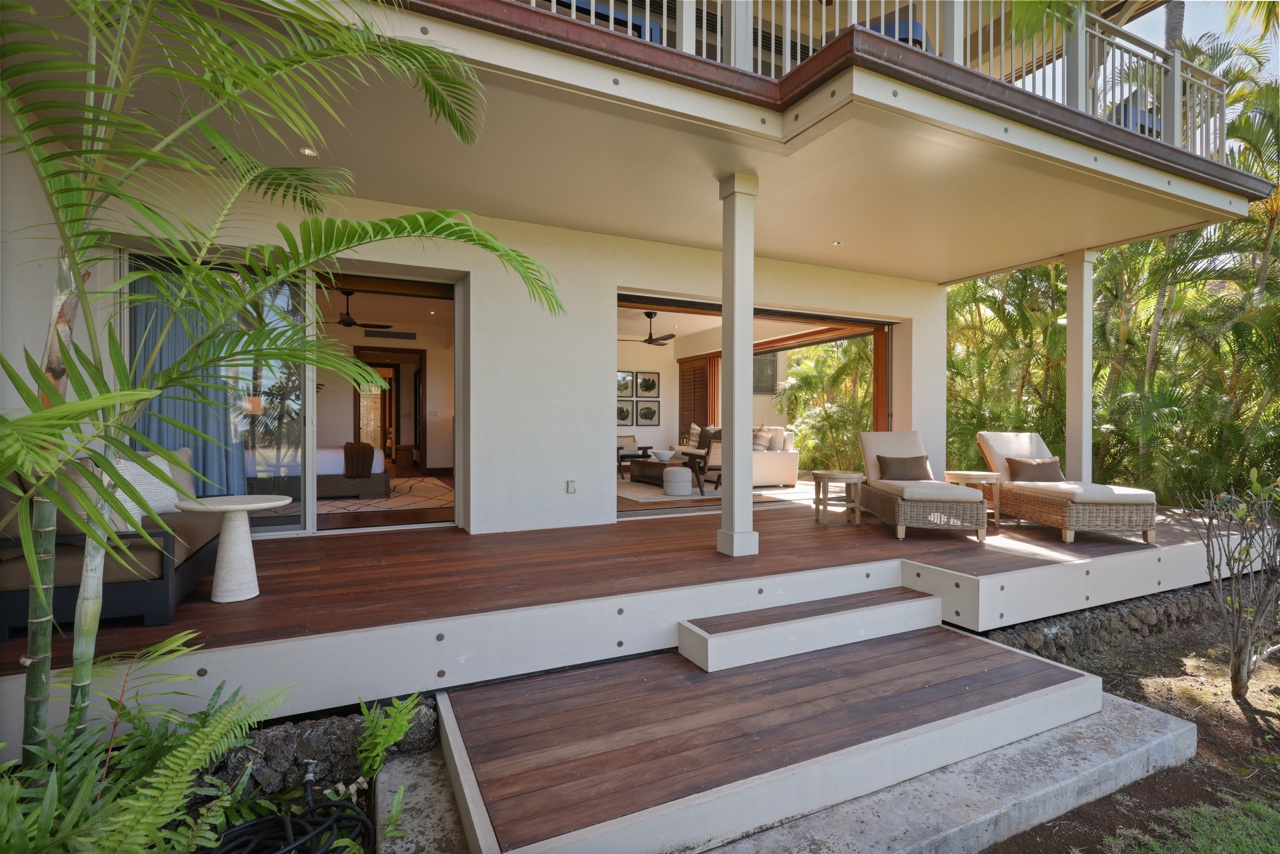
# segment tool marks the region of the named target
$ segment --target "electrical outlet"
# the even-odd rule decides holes
[[[566,480],[566,492],[573,495],[576,491],[576,480]]]

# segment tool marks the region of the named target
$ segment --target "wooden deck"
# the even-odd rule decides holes
[[[985,546],[962,532],[912,530],[904,542],[872,517],[860,527],[844,524],[816,525],[810,508],[790,507],[757,513],[760,555],[734,559],[716,553],[714,545],[719,515],[647,518],[594,527],[471,536],[457,529],[427,529],[261,540],[255,543],[261,596],[241,603],[211,603],[208,579],[179,606],[174,624],[147,628],[132,620],[104,622],[98,638],[98,654],[138,649],[189,628],[208,649],[600,597],[795,572],[848,564],[905,558],[976,576],[1154,548],[1131,538],[1081,533],[1070,547],[1061,543],[1057,530],[1035,526],[991,528]],[[0,676],[19,673],[26,640],[21,635],[0,646]],[[1164,520],[1158,525],[1158,543],[1194,540],[1194,533],[1183,522]],[[54,665],[65,666],[70,660],[70,634],[54,636]]]
[[[1092,678],[944,628],[930,628],[708,674],[677,654],[665,653],[447,692],[498,843],[505,852],[850,748],[910,731],[1075,680]]]

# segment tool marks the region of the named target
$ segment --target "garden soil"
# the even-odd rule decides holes
[[[1198,728],[1197,757],[1183,766],[1167,769],[990,848],[984,854],[1052,854],[1056,852],[1106,852],[1106,839],[1145,833],[1159,839],[1165,809],[1201,804],[1218,805],[1231,798],[1276,798],[1280,787],[1280,663],[1275,656],[1262,664],[1252,681],[1247,705],[1231,698],[1226,651],[1219,638],[1219,629],[1211,622],[1182,627],[1162,634],[1126,640],[1116,647],[1090,655],[1076,666],[1101,676],[1105,691],[1196,723]]]

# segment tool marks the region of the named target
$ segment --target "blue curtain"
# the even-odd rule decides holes
[[[229,393],[206,390],[213,399],[208,403],[185,399],[192,395],[179,391],[167,391],[151,401],[137,425],[138,431],[168,450],[191,447],[193,468],[209,481],[196,480],[195,491],[199,496],[234,495],[246,494],[245,455],[236,427],[239,412],[233,410]],[[159,302],[144,302],[131,305],[130,318],[134,353],[150,354],[170,313],[168,307]],[[190,344],[188,332],[181,323],[175,323],[167,334],[153,369],[163,369],[177,360]],[[190,426],[214,440],[210,442],[191,435],[160,419],[149,416],[152,411]],[[153,279],[143,278],[133,282],[132,289],[137,294],[154,294],[158,292]],[[199,329],[190,329],[191,334],[201,334]]]

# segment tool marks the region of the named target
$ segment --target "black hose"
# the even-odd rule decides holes
[[[310,762],[304,785],[305,808],[297,814],[265,816],[228,829],[221,838],[217,847],[208,850],[215,854],[282,854],[287,851],[302,854],[323,854],[333,849],[338,840],[352,840],[367,851],[371,850],[375,835],[373,824],[359,808],[347,801],[326,801],[319,804],[314,803],[315,762]]]

